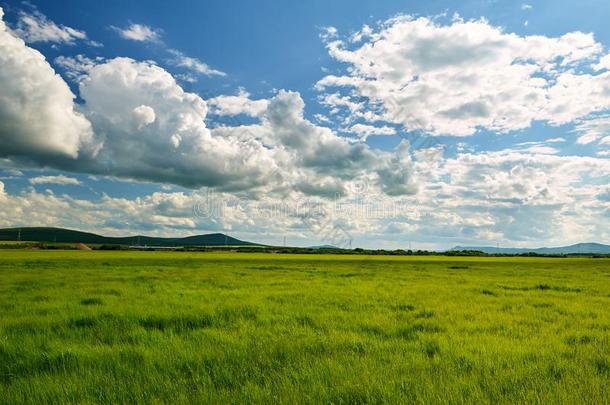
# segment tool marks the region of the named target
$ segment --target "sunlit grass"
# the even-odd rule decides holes
[[[0,252],[0,403],[253,403],[382,403],[608,403],[610,392],[610,259],[391,257],[147,252],[4,251]]]

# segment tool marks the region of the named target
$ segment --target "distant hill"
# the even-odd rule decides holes
[[[489,254],[522,254],[533,253],[546,255],[553,254],[610,254],[610,246],[597,243],[580,243],[568,246],[559,247],[527,248],[501,248],[485,246],[483,247],[461,246],[457,246],[450,250],[455,251],[460,251],[469,250],[480,251]]]
[[[121,245],[138,246],[161,246],[170,247],[193,246],[256,246],[257,244],[237,239],[221,233],[216,233],[178,238],[168,238],[144,236],[112,237],[107,237],[96,234],[61,228],[43,227],[24,227],[20,228],[10,228],[0,229],[0,241],[17,241],[71,243]]]

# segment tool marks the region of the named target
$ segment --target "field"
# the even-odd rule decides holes
[[[31,403],[330,403],[506,403],[610,404],[610,259],[408,257],[155,252],[7,251],[0,251],[0,401],[8,404]]]

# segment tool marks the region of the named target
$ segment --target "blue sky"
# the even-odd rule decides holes
[[[462,2],[430,1],[188,2],[164,2],[0,1],[3,15],[1,48],[8,57],[0,60],[4,93],[0,97],[0,207],[0,226],[62,226],[115,235],[139,233],[176,235],[223,231],[237,237],[269,243],[318,244],[324,243],[393,248],[409,246],[440,249],[459,244],[547,245],[586,241],[609,242],[610,146],[610,8],[601,1],[466,1]]]

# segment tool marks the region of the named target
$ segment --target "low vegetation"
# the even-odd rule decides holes
[[[246,253],[3,250],[0,259],[0,402],[13,404],[26,403],[334,403],[578,403],[601,404],[610,402],[610,259],[546,258],[254,254]]]

